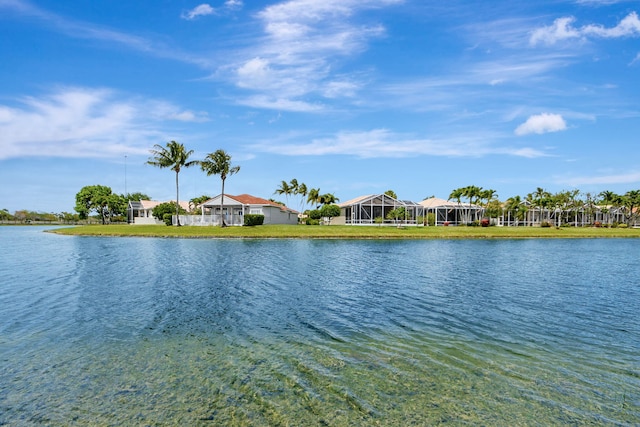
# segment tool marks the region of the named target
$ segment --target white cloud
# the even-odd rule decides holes
[[[211,15],[216,13],[215,9],[208,4],[204,3],[206,4],[201,4],[190,10],[182,13],[181,18],[188,20],[192,20],[198,17],[203,16]]]
[[[276,107],[286,100],[307,107],[310,101],[301,99],[315,97],[333,98],[353,96],[361,85],[354,76],[333,77],[337,62],[365,50],[370,39],[382,36],[385,30],[379,24],[369,25],[357,21],[356,14],[362,10],[378,8],[401,2],[399,0],[290,0],[266,7],[256,15],[262,24],[263,35],[254,46],[241,53],[241,58],[232,68],[233,74],[229,76],[238,87],[256,92],[261,102],[262,108]]]
[[[514,134],[521,136],[533,133],[539,134],[562,131],[567,128],[566,123],[562,116],[557,114],[542,113],[542,114],[530,116],[527,121],[517,127]]]
[[[225,8],[232,9],[238,9],[244,6],[242,0],[226,0],[224,4]]]
[[[134,99],[120,99],[116,93],[107,89],[81,88],[64,88],[42,97],[26,97],[19,100],[16,106],[0,105],[0,158],[43,156],[62,157],[118,157],[123,153],[136,154],[147,153],[149,147],[159,140],[164,139],[162,124],[168,120],[199,121],[207,117],[202,114],[184,111],[168,103],[154,100]]]
[[[354,156],[362,158],[394,158],[413,157],[422,155],[454,157],[480,157],[493,154],[506,155],[530,158],[548,156],[544,152],[530,148],[514,148],[495,146],[488,144],[483,136],[458,135],[442,139],[416,138],[408,135],[398,134],[385,129],[374,129],[370,131],[344,131],[329,137],[314,139],[310,142],[300,144],[289,142],[257,144],[249,148],[259,151],[291,156],[309,156],[342,155]]]
[[[280,111],[315,113],[322,111],[325,107],[321,104],[315,104],[303,101],[284,98],[272,97],[260,95],[250,97],[237,99],[236,102],[240,105],[248,106],[253,108],[268,109]]]
[[[565,17],[556,19],[552,25],[540,28],[533,31],[529,40],[531,45],[544,44],[551,45],[563,40],[574,39],[585,39],[591,36],[605,38],[615,38],[640,36],[640,20],[635,12],[631,12],[614,27],[608,28],[601,25],[592,24],[577,28],[572,25],[575,21],[575,17]]]
[[[559,182],[568,185],[576,187],[586,185],[604,185],[627,184],[640,183],[640,172],[636,171],[634,171],[624,174],[601,175],[589,176],[582,176],[567,178],[566,177],[557,179]]]

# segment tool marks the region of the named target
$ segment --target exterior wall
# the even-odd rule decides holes
[[[283,224],[296,225],[298,222],[298,217],[296,213],[284,211],[277,207],[263,206],[262,209],[262,213],[265,217],[264,224]]]

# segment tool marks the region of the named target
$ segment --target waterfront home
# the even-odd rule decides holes
[[[294,225],[298,223],[298,212],[285,206],[269,200],[247,194],[235,195],[225,194],[221,211],[221,207],[222,195],[216,196],[206,201],[197,207],[200,211],[200,215],[180,215],[180,223],[183,225],[220,225],[223,217],[226,225],[240,226],[244,224],[244,215],[249,214],[255,214],[264,215],[264,224],[290,224]]]
[[[331,221],[331,225],[369,225],[373,224],[384,225],[417,225],[417,218],[422,214],[422,207],[414,202],[398,200],[386,194],[379,194],[377,195],[367,195],[358,197],[339,204],[341,215]],[[395,218],[390,218],[390,212],[402,212],[402,216]]]
[[[140,200],[138,201],[129,201],[127,211],[127,222],[131,224],[140,225],[165,224],[160,220],[155,219],[152,214],[153,208],[163,203],[175,203],[175,201],[164,201]],[[180,205],[185,211],[189,211],[189,203],[181,200]]]

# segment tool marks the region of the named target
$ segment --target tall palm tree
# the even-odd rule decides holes
[[[288,205],[288,196],[292,194],[293,190],[292,186],[287,182],[283,180],[282,179],[280,186],[275,190],[274,194],[283,195],[285,196],[286,201],[286,205]]]
[[[455,217],[458,224],[459,224],[460,218],[459,220],[459,215],[462,211],[461,206],[462,196],[463,198],[464,194],[463,188],[457,188],[452,191],[449,196],[448,200],[454,200],[457,202],[458,208],[456,211],[456,213]]]
[[[193,154],[193,150],[186,150],[183,144],[177,142],[172,140],[166,144],[166,148],[156,143],[151,151],[152,156],[146,163],[161,168],[169,168],[176,173],[176,210],[177,226],[181,226],[179,219],[179,212],[180,208],[179,201],[179,173],[182,168],[187,168],[200,163],[196,160],[188,161],[188,158]]]
[[[225,180],[229,176],[239,172],[241,166],[231,166],[231,156],[221,149],[219,149],[214,152],[207,154],[204,160],[200,162],[201,169],[206,172],[207,176],[214,175],[220,175],[222,187],[220,207],[221,221],[221,226],[226,227],[223,213]]]
[[[319,204],[320,193],[320,189],[318,188],[310,188],[312,189],[308,190],[307,197],[307,202],[312,205],[314,205],[316,209],[318,208]]]
[[[482,189],[483,188],[473,185],[462,188],[463,193],[462,195],[468,199],[469,203],[468,222],[474,221],[471,218],[471,213],[473,209],[472,206],[479,200]],[[477,217],[477,210],[476,215]]]
[[[301,213],[302,212],[304,211],[304,207],[306,203],[306,199],[305,198],[307,197],[308,191],[306,184],[302,183],[298,185],[297,192],[301,199],[300,202]]]

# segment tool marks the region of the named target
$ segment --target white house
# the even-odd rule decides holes
[[[237,196],[225,194],[222,209],[222,213],[226,225],[233,225],[240,226],[244,224],[244,215],[249,214],[257,214],[264,215],[264,224],[290,224],[294,225],[298,223],[298,212],[275,202],[247,194],[243,194]],[[220,205],[222,197],[219,195],[206,201],[199,206],[201,215],[194,215],[180,216],[180,223],[183,225],[221,225],[221,218]]]
[[[153,208],[158,205],[166,202],[147,200],[141,200],[139,201],[129,201],[127,212],[127,217],[128,223],[137,225],[146,224],[164,224],[163,222],[153,217],[152,212]],[[181,201],[180,206],[187,211],[189,210],[189,203],[185,201]],[[169,203],[175,203],[175,201],[169,201]]]

